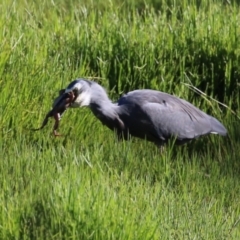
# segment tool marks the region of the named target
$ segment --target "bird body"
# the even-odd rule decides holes
[[[95,82],[83,79],[77,79],[70,83],[65,90],[65,94],[71,91],[75,93],[75,99],[70,106],[72,108],[88,106],[96,117],[105,125],[110,129],[117,132],[119,138],[127,139],[132,136],[147,140],[159,145],[166,143],[172,137],[176,138],[176,144],[183,144],[201,136],[212,133],[214,134],[227,135],[227,131],[223,125],[215,118],[205,113],[185,100],[169,94],[155,90],[148,89],[136,90],[130,92],[121,97],[115,104],[109,99],[105,89]]]

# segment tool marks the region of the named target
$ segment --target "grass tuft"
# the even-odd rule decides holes
[[[240,68],[239,61],[239,4],[235,1],[201,1],[185,0],[181,2],[173,1],[136,0],[126,1],[111,0],[83,1],[21,1],[0,2],[0,93],[1,97],[0,112],[0,239],[226,239],[239,239],[240,192],[239,183],[240,172],[239,167],[239,119],[216,102],[194,93],[186,84],[190,84],[206,94],[230,107],[240,116],[239,89]],[[162,154],[153,144],[136,139],[119,143],[112,132],[101,125],[87,109],[67,110],[61,122],[62,138],[55,139],[50,135],[52,120],[43,131],[32,132],[27,129],[40,125],[59,90],[78,77],[93,78],[109,90],[110,97],[114,100],[127,91],[138,88],[150,88],[168,92],[186,99],[223,122],[229,132],[229,137],[211,136],[202,138],[182,147],[173,147],[170,142]]]

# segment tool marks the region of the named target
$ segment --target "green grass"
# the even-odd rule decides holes
[[[86,1],[26,1],[1,1],[0,8],[0,166],[0,239],[183,239],[240,239],[240,167],[240,139],[239,120],[228,110],[219,106],[214,101],[201,97],[190,90],[184,83],[191,84],[230,107],[240,116],[239,82],[240,74],[239,57],[240,53],[239,26],[240,8],[236,2],[206,1],[145,1]],[[78,77],[89,77],[95,79],[109,90],[110,95],[114,100],[123,93],[136,88],[150,88],[162,90],[189,100],[197,106],[218,118],[229,129],[229,139],[216,136],[205,137],[183,147],[174,147],[170,144],[162,154],[154,145],[137,139],[119,143],[112,132],[99,123],[88,109],[68,110],[61,121],[60,131],[65,136],[56,139],[51,136],[52,120],[43,131],[31,132],[26,128],[39,127],[59,90]]]

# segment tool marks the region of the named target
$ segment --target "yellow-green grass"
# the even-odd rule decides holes
[[[207,1],[139,1],[53,1],[19,1],[1,1],[0,6],[0,171],[0,239],[183,239],[239,239],[240,235],[240,150],[240,134],[239,121],[232,113],[215,102],[195,94],[184,83],[191,84],[234,109],[239,116],[240,38],[240,8],[235,2]],[[115,100],[123,93],[138,88],[151,88],[165,91],[186,99],[223,122],[229,132],[229,138],[216,136],[204,137],[183,147],[174,147],[170,143],[162,154],[154,145],[135,138],[129,142],[118,142],[113,133],[96,120],[89,109],[71,109],[64,114],[59,131],[65,136],[55,139],[51,134],[53,120],[42,131],[32,132],[26,129],[40,126],[59,90],[78,77],[91,77],[108,89],[111,98]]]

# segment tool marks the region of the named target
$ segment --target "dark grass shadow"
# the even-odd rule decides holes
[[[176,46],[180,49],[183,49],[183,54],[187,56],[184,60],[186,74],[194,72],[194,76],[191,75],[191,81],[194,86],[205,93],[209,96],[214,96],[215,99],[221,102],[228,102],[229,98],[233,99],[231,108],[237,110],[238,99],[233,97],[239,94],[239,89],[237,80],[240,76],[239,71],[238,57],[234,50],[231,51],[226,48],[218,38],[213,36],[209,41],[208,48],[204,48],[204,40],[199,40],[186,38],[187,48],[183,47],[180,42],[176,42]],[[173,72],[174,76],[172,80],[167,83],[167,87],[172,89],[172,93],[176,91],[182,80],[179,76],[181,76],[181,72],[182,56],[180,53],[178,57],[172,57],[172,49],[156,47],[152,53],[153,57],[158,60],[152,64],[149,68],[144,69],[140,72],[134,67],[142,64],[142,58],[138,51],[141,47],[141,42],[127,45],[122,42],[121,39],[116,37],[115,43],[112,47],[114,51],[110,52],[102,46],[101,52],[108,60],[108,70],[105,74],[105,77],[108,81],[108,88],[114,92],[117,96],[123,92],[125,93],[134,89],[141,88],[152,88],[152,79],[162,75],[161,69],[158,63],[164,61],[174,63],[174,70],[171,64],[166,66],[166,72]],[[70,58],[78,68],[82,64],[80,60],[80,56],[87,59],[88,68],[92,76],[102,76],[103,69],[101,65],[95,58],[90,56],[95,56],[93,49],[88,49],[80,42],[76,39],[70,39],[69,44],[72,54]],[[229,78],[226,77],[227,64],[230,60],[233,66],[229,70]],[[218,46],[217,52],[210,52],[211,46]],[[189,92],[189,99],[193,99],[192,92]],[[199,97],[197,94],[193,96],[199,101]],[[113,30],[112,35],[118,34]],[[146,75],[147,80],[144,79]]]
[[[19,232],[19,239],[68,239],[72,235],[74,230],[77,232],[79,239],[93,239],[89,236],[91,236],[93,232],[102,228],[98,227],[100,221],[97,216],[93,216],[91,209],[89,209],[89,215],[91,216],[91,220],[89,220],[84,216],[88,214],[87,211],[83,213],[81,219],[79,216],[74,210],[74,208],[64,209],[61,210],[60,214],[56,213],[54,207],[55,207],[47,193],[43,193],[42,198],[43,196],[44,200],[38,200],[34,201],[30,206],[25,207],[25,211],[22,211],[19,220],[20,229]],[[56,216],[58,216],[58,220],[56,222]],[[74,228],[72,223],[70,222],[74,222]]]

